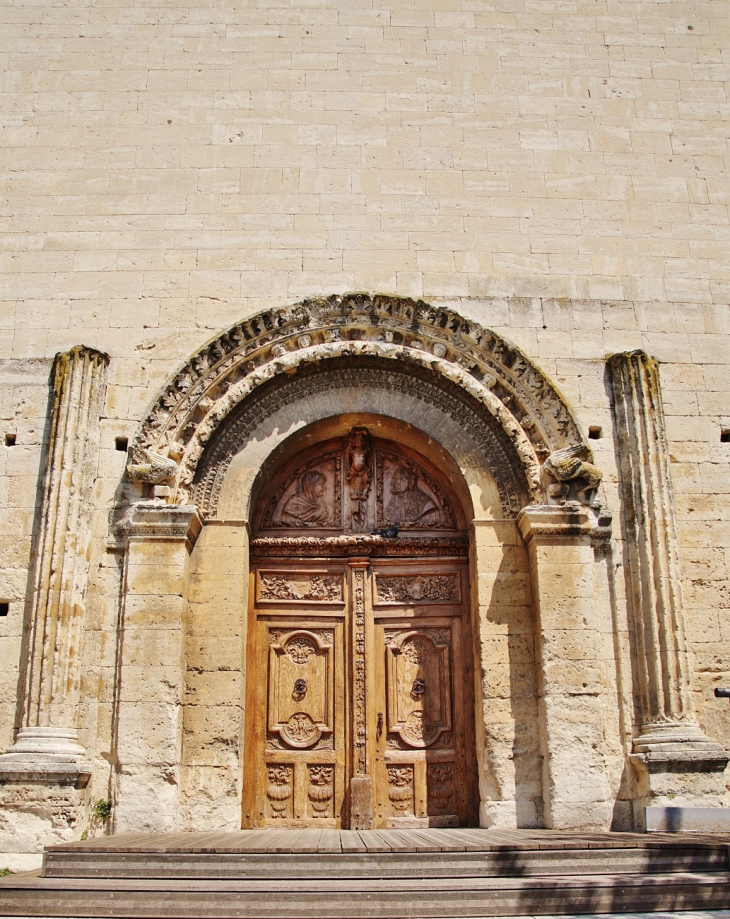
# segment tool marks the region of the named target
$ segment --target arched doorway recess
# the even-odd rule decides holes
[[[247,629],[256,606],[257,565],[262,558],[284,558],[292,537],[260,526],[254,515],[257,501],[267,501],[267,484],[301,453],[329,439],[339,440],[342,460],[352,428],[367,427],[371,438],[408,448],[451,499],[462,528],[441,535],[440,558],[469,560],[468,581],[458,581],[474,638],[474,728],[480,824],[598,828],[606,825],[609,795],[605,766],[596,627],[579,629],[588,665],[570,666],[570,679],[578,682],[591,729],[576,729],[571,686],[553,665],[564,644],[546,645],[564,612],[551,586],[550,571],[567,545],[572,553],[567,573],[581,589],[593,581],[593,543],[608,534],[606,520],[590,505],[600,477],[570,411],[550,382],[517,348],[454,313],[399,298],[352,295],[263,313],[233,327],[195,355],[165,388],[140,429],[130,454],[128,495],[155,499],[128,508],[121,526],[128,538],[127,571],[151,571],[152,564],[165,567],[164,590],[183,603],[175,654],[185,662],[186,703],[174,709],[175,734],[168,753],[178,791],[161,784],[160,793],[174,799],[170,827],[239,827],[249,776],[242,770],[252,745],[243,735],[252,682],[246,678],[246,649],[261,647]],[[375,539],[382,563],[394,564],[406,545],[416,560],[419,540],[435,538],[412,531],[399,534],[395,561],[386,538],[363,532],[298,536],[300,557],[346,559],[349,592],[357,592],[357,556],[367,568]],[[119,729],[120,784],[133,790],[137,803],[155,785],[154,768]],[[350,820],[375,820],[366,805],[342,798]],[[149,583],[127,575],[125,603],[133,605]],[[591,779],[576,797],[570,778],[576,762]],[[317,499],[302,486],[298,507],[316,515]],[[472,821],[468,794],[461,812],[432,816]],[[315,635],[312,657],[324,656],[327,642]],[[388,699],[375,701],[373,731]],[[120,794],[116,828],[127,826]],[[285,655],[288,639],[265,654]],[[443,650],[436,639],[428,639],[432,656]],[[425,477],[416,477],[416,487],[428,495]],[[378,523],[377,507],[362,519]],[[428,819],[428,786],[423,786],[425,814]],[[161,689],[160,709],[171,708]],[[257,812],[248,798],[248,821]],[[354,744],[344,754],[355,757]]]
[[[428,440],[411,426],[379,416],[362,413],[327,419],[288,438],[258,477],[252,524],[243,810],[243,827],[319,826],[365,828],[477,825],[478,815],[474,738],[473,668],[466,517],[453,483],[461,478],[457,466],[442,453],[430,459],[419,450]]]

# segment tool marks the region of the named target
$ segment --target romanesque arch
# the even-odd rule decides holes
[[[547,496],[546,457],[563,449],[589,460],[591,453],[565,400],[542,372],[517,348],[494,333],[452,311],[405,298],[352,294],[302,302],[290,307],[262,312],[233,326],[197,352],[174,377],[148,413],[136,437],[131,452],[130,477],[143,482],[168,483],[170,504],[196,503],[203,517],[215,516],[222,472],[230,459],[225,446],[214,445],[215,462],[211,461],[211,443],[223,429],[243,435],[285,400],[299,398],[318,387],[336,364],[357,383],[359,369],[371,375],[367,385],[383,385],[403,390],[411,379],[426,400],[450,404],[444,410],[453,417],[460,412],[498,468],[503,468],[502,456],[510,455],[509,467],[520,466],[499,482],[505,515],[514,517],[523,503],[538,503]],[[329,385],[344,378],[342,373],[329,375]]]

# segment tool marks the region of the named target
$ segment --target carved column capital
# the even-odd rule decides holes
[[[601,514],[592,507],[574,502],[561,505],[531,505],[522,509],[517,518],[518,527],[523,538],[528,545],[533,541],[563,539],[598,538],[605,539],[610,537],[611,525],[611,515]]]
[[[185,541],[188,548],[192,548],[202,528],[202,520],[195,505],[165,505],[153,503],[139,503],[131,506],[124,518],[117,527],[119,534],[127,544],[131,541],[144,540],[174,540]]]

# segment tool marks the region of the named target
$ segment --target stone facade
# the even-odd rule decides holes
[[[451,471],[468,519],[476,668],[475,720],[480,822],[486,825],[640,828],[647,803],[729,805],[724,777],[730,710],[712,688],[729,685],[730,423],[727,149],[728,15],[722,3],[637,4],[615,0],[318,2],[137,5],[6,3],[1,54],[5,71],[0,332],[2,519],[0,530],[0,716],[0,851],[23,853],[84,832],[235,828],[241,826],[250,519],[261,483],[294,448],[343,434],[332,419],[368,415]]]

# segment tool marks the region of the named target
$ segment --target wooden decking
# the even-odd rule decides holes
[[[150,853],[261,854],[328,854],[448,852],[488,852],[554,850],[697,848],[730,846],[730,835],[605,833],[563,832],[548,830],[458,829],[428,829],[389,830],[250,830],[237,832],[187,833],[156,835],[119,835],[54,846],[47,850],[52,853],[131,853],[145,851]]]

